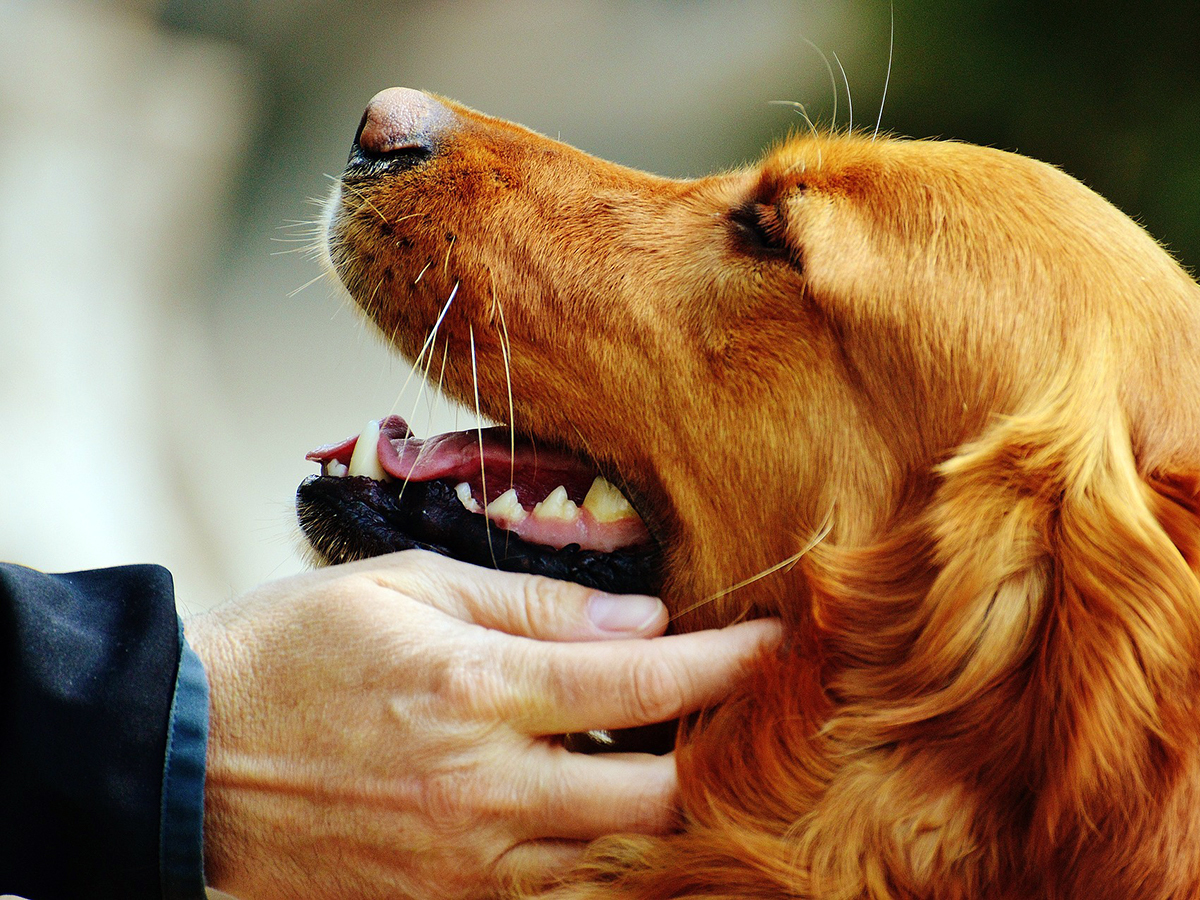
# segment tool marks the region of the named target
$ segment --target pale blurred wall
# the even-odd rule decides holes
[[[312,470],[303,453],[392,410],[411,415],[413,399],[397,396],[407,375],[323,280],[297,291],[320,273],[296,242],[318,213],[308,199],[326,194],[367,100],[380,88],[401,83],[437,91],[625,163],[673,175],[698,174],[744,161],[793,125],[794,114],[768,100],[800,100],[828,116],[831,92],[825,67],[804,39],[838,53],[851,78],[859,111],[879,104],[887,42],[886,6],[836,0],[678,3],[570,2],[341,3],[316,0],[138,3],[0,0],[0,441],[7,451],[0,477],[0,557],[51,570],[155,561],[172,568],[184,607],[198,608],[300,566],[290,502],[297,483]],[[454,427],[456,414],[441,408],[414,420],[434,428]]]
[[[166,37],[153,25],[152,11],[44,1],[36,3],[0,3],[0,431],[7,462],[0,477],[0,557],[52,570],[148,561],[170,564],[188,597],[214,597],[237,577],[236,564],[213,539],[204,503],[207,441],[191,441],[191,421],[221,420],[221,399],[205,384],[212,362],[196,303],[227,215],[228,186],[243,154],[254,100],[253,73],[242,54],[211,42]]]

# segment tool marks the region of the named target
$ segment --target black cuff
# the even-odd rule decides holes
[[[180,660],[180,642],[170,573],[160,567],[138,566],[50,576],[19,567],[0,564],[0,849],[0,893],[15,893],[36,900],[63,898],[147,898],[160,896],[160,819],[162,782],[171,706]]]

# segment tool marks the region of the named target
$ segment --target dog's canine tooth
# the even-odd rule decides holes
[[[470,484],[466,482],[462,482],[456,485],[455,490],[459,500],[466,509],[471,512],[481,512],[480,504],[473,498]]]
[[[582,508],[590,512],[596,521],[604,523],[630,518],[636,518],[637,514],[623,494],[614,486],[601,476],[596,476],[582,504]]]
[[[535,505],[531,515],[537,520],[559,520],[569,522],[577,520],[580,515],[580,509],[568,496],[564,486],[559,485],[543,500]]]
[[[378,420],[372,420],[367,423],[356,442],[348,469],[348,474],[352,476],[365,476],[378,481],[382,481],[388,478],[378,459],[378,445],[380,433],[380,424]]]
[[[521,522],[528,514],[519,501],[515,490],[511,488],[488,503],[486,510],[489,517],[501,519],[511,523]]]

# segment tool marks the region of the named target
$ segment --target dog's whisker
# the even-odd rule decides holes
[[[823,164],[823,154],[820,141],[820,134],[812,120],[809,116],[804,105],[796,101],[767,101],[772,104],[791,106],[802,116],[808,125],[816,144],[817,160],[819,169]],[[805,163],[802,159],[798,164],[803,172]]]
[[[509,415],[508,427],[510,439],[510,488],[515,486],[515,407],[513,398],[511,368],[511,344],[504,314],[503,306],[496,294],[495,288],[494,273],[489,269],[493,306],[498,313],[501,327],[499,332],[502,357],[505,373],[505,377]]]
[[[767,102],[772,105],[782,105],[792,107],[804,120],[807,124],[814,138],[819,138],[819,132],[809,115],[804,104],[797,101],[779,100],[773,100]]]
[[[434,356],[434,349],[440,321],[439,321],[427,337],[426,344],[422,351],[424,362],[420,384],[417,395],[414,399],[411,415],[405,420],[411,422],[415,420],[418,410],[425,395],[426,388],[430,385],[429,375],[431,370]],[[420,364],[419,362],[413,366],[411,374],[415,373]],[[443,365],[446,360],[443,356]]]
[[[486,481],[486,467],[481,464],[484,456],[482,418],[480,401],[476,349],[473,331],[473,326],[469,324],[469,332],[471,356],[472,374],[476,419],[476,427],[480,457],[481,487],[483,507],[486,511],[488,503],[488,495]],[[485,515],[485,530],[490,555],[492,559],[493,567],[499,568],[495,553],[492,536],[492,531],[489,518]]]
[[[322,235],[322,230],[319,223],[309,222],[299,222],[291,224],[279,225],[279,231],[289,231],[281,235],[274,235],[269,239],[274,243],[311,243],[320,239]],[[308,230],[301,232],[293,231],[302,227]]]
[[[425,273],[430,267],[432,264],[432,259],[425,264],[425,265],[420,271],[418,275],[411,284],[414,286],[420,282]]]
[[[414,360],[408,377],[402,386],[398,395],[398,399],[404,395],[412,379],[422,364],[426,354],[433,345],[441,325],[457,294],[460,284],[456,282],[453,287],[446,302],[437,317],[433,326]]]
[[[493,307],[498,314],[501,328],[498,332],[504,370],[508,404],[508,420],[507,424],[510,444],[510,473],[509,488],[515,490],[515,407],[513,399],[511,368],[511,345],[502,304],[497,295],[495,289],[494,273],[489,268]],[[505,546],[506,552],[512,535],[511,531],[505,530]]]
[[[835,50],[833,54],[834,59],[837,63],[842,75],[847,94],[848,114],[849,119],[847,133],[852,135],[853,131],[853,104],[852,95],[847,75],[844,68]]]
[[[440,319],[427,338],[426,344],[421,353],[425,360],[420,387],[413,401],[410,414],[405,420],[406,424],[405,440],[414,435],[411,423],[415,420],[429,382],[429,374],[434,356],[433,343],[436,339]],[[398,495],[401,500],[410,481],[411,469],[420,461],[425,452],[425,445],[422,445],[412,466],[403,479]],[[448,350],[448,340],[444,345],[445,349],[437,389],[439,393],[441,388],[441,380],[444,375]],[[403,395],[411,378],[421,366],[419,360],[414,362],[409,376],[397,399]],[[428,412],[426,430],[427,435],[432,429],[432,404],[427,402],[426,407]],[[429,353],[425,352],[428,347]]]
[[[443,341],[443,355],[437,383],[435,387],[435,398],[444,398],[443,386],[449,351],[449,338]],[[431,402],[428,407],[428,411],[426,431],[428,432],[432,430],[433,418],[433,403]]]
[[[455,245],[456,239],[455,235],[451,235],[448,240],[449,245],[447,248],[443,269],[443,275],[448,276],[449,263],[452,251]]]
[[[811,539],[796,553],[753,575],[713,594],[677,612],[670,617],[672,621],[701,607],[716,601],[763,579],[781,571],[789,571],[805,556],[822,543],[832,530],[833,524],[833,511],[832,507]]]
[[[328,277],[330,273],[324,271],[293,290],[286,295],[289,299],[293,298],[312,285]]]
[[[343,179],[337,179],[342,188],[352,193],[368,208],[377,214],[384,224],[391,224],[387,218],[369,199],[366,195]]]
[[[365,305],[368,309],[374,307],[374,303],[376,298],[383,286],[386,279],[381,275],[375,286],[369,295]]]
[[[833,70],[828,58],[818,45],[806,37],[801,37],[801,39],[819,54],[827,70],[830,79],[833,98],[833,104],[831,126],[831,130],[836,131],[837,123],[838,97],[838,90]]]
[[[436,338],[443,320],[456,296],[459,285],[456,282],[447,301],[412,364],[409,374],[397,395],[396,405],[405,394],[412,379],[424,363],[421,384],[413,404],[410,416],[405,419],[406,425],[405,440],[413,435],[411,423],[415,419],[429,381],[428,376],[431,366]],[[406,475],[399,494],[401,498],[410,480]],[[413,464],[414,467],[426,450],[423,444]],[[446,357],[444,353],[442,369],[444,375]]]
[[[894,54],[895,22],[894,0],[890,0],[889,4],[890,14],[889,54],[885,82],[876,125],[872,140],[877,140],[889,86]]]

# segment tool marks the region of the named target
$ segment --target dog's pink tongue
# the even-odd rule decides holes
[[[391,416],[379,423],[377,459],[382,472],[371,476],[421,482],[446,478],[467,486],[458,494],[465,507],[481,513],[529,542],[560,548],[577,542],[582,548],[608,551],[649,541],[645,525],[619,493],[600,478],[596,470],[569,453],[513,443],[509,431],[499,428],[454,432],[423,439],[414,437],[403,418]],[[355,451],[361,435],[311,451],[307,456],[329,472],[357,474],[355,462],[371,455]]]
[[[506,428],[491,428],[451,432],[424,439],[415,437],[404,419],[393,415],[379,422],[378,461],[387,474],[398,479],[418,482],[444,478],[466,481],[477,480],[481,469],[490,477],[494,474],[498,494],[508,489],[510,476],[515,469],[521,472],[523,485],[539,500],[560,484],[566,486],[569,494],[581,501],[596,473],[585,466],[576,457],[560,451],[535,448],[527,444],[513,444]],[[335,461],[348,466],[359,438],[357,434],[338,443],[323,446],[307,454],[307,459],[324,464]]]

